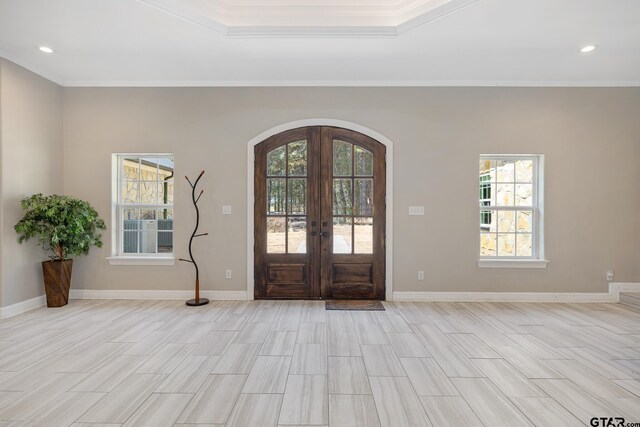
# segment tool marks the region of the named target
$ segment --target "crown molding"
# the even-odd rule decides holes
[[[138,0],[142,3],[182,19],[205,27],[227,37],[274,37],[278,38],[297,37],[395,37],[481,1],[479,0],[440,0],[405,2],[393,7],[376,7],[372,13],[370,8],[352,5],[345,7],[331,7],[336,16],[326,18],[326,22],[336,21],[345,22],[357,22],[357,25],[247,25],[231,24],[229,20],[240,20],[244,10],[246,19],[253,22],[267,22],[271,19],[280,22],[287,19],[304,20],[305,16],[301,11],[308,10],[306,18],[318,23],[322,8],[307,6],[249,7],[226,6],[214,1],[209,4],[216,4],[215,10],[205,10],[203,5],[198,6],[174,0]],[[250,16],[249,11],[255,12]]]
[[[130,81],[108,80],[70,80],[61,84],[66,87],[144,87],[148,88],[159,87],[515,87],[570,87],[575,88],[606,87],[640,87],[640,80],[626,81],[612,81],[608,80],[598,81],[517,81],[507,80],[503,81],[483,80],[377,80],[373,81],[359,80],[311,81],[295,80],[271,81],[245,80],[241,81],[223,80],[160,80]]]
[[[35,66],[30,63],[12,55],[4,51],[0,50],[0,59],[4,59],[15,64],[32,72],[48,80],[61,86],[64,86],[63,81],[61,78],[40,68]]]

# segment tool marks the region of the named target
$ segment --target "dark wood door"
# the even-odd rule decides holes
[[[329,127],[308,127],[289,131],[273,136],[255,147],[255,266],[255,298],[260,299],[276,298],[337,299],[385,299],[385,146],[362,134],[345,129]]]

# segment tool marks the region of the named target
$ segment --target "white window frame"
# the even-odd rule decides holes
[[[123,205],[120,204],[121,196],[121,188],[123,159],[127,156],[136,157],[174,157],[173,153],[112,153],[112,199],[111,238],[111,256],[106,258],[110,265],[175,265],[175,260],[174,253],[141,253],[137,254],[129,253],[123,253],[122,222],[121,214]],[[170,205],[160,204],[128,204],[127,207],[137,208],[160,209],[170,206],[173,211],[173,216],[175,221],[175,194],[174,197],[174,203]]]
[[[478,266],[484,268],[545,268],[549,262],[544,255],[544,155],[538,154],[481,154],[478,160],[507,160],[511,161],[524,160],[529,160],[533,161],[532,181],[533,185],[532,194],[532,206],[481,206],[477,200],[478,213],[489,209],[496,218],[499,211],[531,210],[533,215],[532,228],[532,256],[528,257],[514,256],[489,256],[479,256]],[[478,240],[477,248],[480,248],[480,236],[482,229],[479,221],[477,234]]]

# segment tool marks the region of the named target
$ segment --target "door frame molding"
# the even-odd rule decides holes
[[[386,147],[386,203],[385,278],[385,297],[387,301],[393,301],[393,142],[381,133],[361,125],[351,122],[337,119],[318,118],[298,120],[286,123],[270,128],[248,141],[247,146],[247,270],[247,300],[254,300],[254,245],[255,241],[254,230],[254,201],[255,191],[254,187],[255,159],[254,147],[274,135],[296,128],[314,126],[326,126],[344,128],[355,131],[375,139]]]

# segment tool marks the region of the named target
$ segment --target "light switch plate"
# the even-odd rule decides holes
[[[413,216],[420,215],[424,215],[425,211],[424,210],[424,206],[410,206],[409,209],[409,215]]]
[[[231,215],[232,213],[232,207],[228,205],[224,205],[226,206],[223,206],[223,214],[226,215]]]

